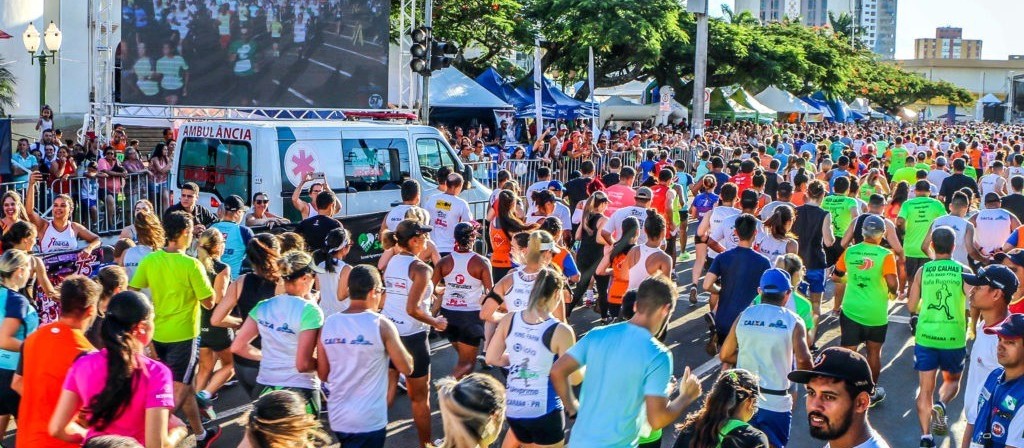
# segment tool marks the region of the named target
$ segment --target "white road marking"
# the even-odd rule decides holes
[[[289,87],[287,89],[289,93],[290,93],[312,106],[315,105],[314,101],[299,92],[293,88]],[[282,85],[277,79],[271,81],[276,85]]]
[[[323,67],[331,71],[335,71],[347,77],[351,78],[352,74],[348,72],[338,69],[327,64],[311,58],[308,61]]]
[[[383,65],[386,65],[386,61],[384,61],[350,50],[325,42],[324,45],[341,51],[347,52],[372,61],[377,62]]]

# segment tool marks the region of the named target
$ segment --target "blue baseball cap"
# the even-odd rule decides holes
[[[1019,286],[1018,280],[1016,276],[1010,268],[1001,264],[993,264],[982,268],[975,274],[970,274],[966,273],[962,274],[963,282],[971,286],[987,286],[1002,290],[1008,302],[1016,292]]]
[[[764,272],[761,277],[759,286],[762,293],[783,293],[791,290],[791,277],[788,272],[777,268],[773,268]]]
[[[1003,338],[1013,338],[1015,339],[1024,337],[1024,314],[1014,313],[1008,316],[1003,322],[993,327],[985,328],[984,333],[991,335],[997,335]]]
[[[547,188],[549,189],[553,189],[557,191],[565,191],[565,188],[561,182],[557,180],[553,180],[548,183]]]

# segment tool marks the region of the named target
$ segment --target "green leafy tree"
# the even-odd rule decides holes
[[[16,80],[12,72],[5,66],[10,63],[5,61],[4,57],[0,56],[0,115],[7,115],[7,110],[16,106],[15,93]]]

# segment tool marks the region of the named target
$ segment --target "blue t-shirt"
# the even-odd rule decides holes
[[[1015,229],[1015,231],[1012,231],[1009,237],[1005,243],[1015,247],[1018,245],[1019,239],[1018,233]]]
[[[786,153],[781,152],[777,152],[773,157],[780,162],[780,166],[778,171],[784,171],[788,163],[789,155]]]
[[[37,158],[33,155],[30,154],[26,157],[22,157],[19,153],[15,152],[12,156],[12,162],[18,165],[28,173],[13,177],[14,182],[22,183],[28,181],[30,174],[28,174],[38,163]]]
[[[720,199],[719,195],[709,192],[705,192],[697,195],[694,199],[692,205],[697,212],[695,218],[699,221],[703,219],[704,215],[716,207]]]
[[[243,261],[245,258],[246,247],[248,243],[253,237],[253,232],[247,227],[232,222],[220,221],[211,225],[211,228],[219,230],[224,237],[225,247],[221,261],[231,267],[230,275],[232,280],[236,279],[240,274]]]
[[[817,154],[816,153],[817,149],[816,145],[812,142],[806,142],[803,146],[799,147],[801,152],[806,151],[810,153],[812,157],[812,160],[816,159]]]
[[[716,179],[716,183],[715,194],[721,194],[721,189],[724,185],[730,181],[730,176],[723,172],[712,173]]]
[[[580,395],[580,408],[569,444],[569,448],[614,447],[637,446],[641,429],[645,422],[643,410],[645,396],[666,397],[666,389],[671,376],[673,360],[670,350],[654,338],[648,330],[628,322],[623,322],[591,330],[575,345],[568,350],[567,354],[587,369]]]
[[[976,419],[973,423],[974,427],[971,437],[972,446],[982,443],[982,436],[986,431],[991,434],[992,448],[1002,448],[1008,445],[1017,447],[1024,446],[1024,413],[1021,408],[1024,403],[1024,378],[1019,378],[1009,381],[1004,380],[1005,369],[999,367],[989,374],[977,398],[978,402],[978,410]]]
[[[580,272],[572,254],[568,252],[562,261],[561,266],[563,273],[566,278],[572,277],[580,274]]]
[[[645,181],[651,176],[651,172],[653,171],[656,165],[655,161],[649,160],[645,160],[638,165],[641,171],[641,182]]]
[[[15,339],[22,341],[38,328],[40,320],[37,312],[26,297],[5,287],[0,287],[0,309],[4,311],[3,319],[13,318],[20,321],[19,326],[14,335]],[[20,353],[0,349],[0,369],[15,371],[20,358]]]
[[[765,271],[771,268],[771,263],[767,257],[749,248],[737,247],[719,254],[714,260],[709,268],[709,272],[715,274],[721,281],[722,287],[715,316],[717,333],[723,338],[727,336],[735,320],[740,313],[749,306],[757,295],[760,278]]]

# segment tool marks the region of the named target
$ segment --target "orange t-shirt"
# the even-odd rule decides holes
[[[797,191],[792,193],[790,200],[790,202],[797,206],[805,205],[805,193],[801,191]]]
[[[512,268],[511,253],[511,240],[505,231],[499,228],[493,227],[490,230],[490,240],[493,251],[491,258],[492,267],[503,268]],[[501,279],[494,279],[495,282]]]
[[[609,289],[608,302],[611,304],[622,305],[624,297],[628,289],[629,281],[629,270],[626,264],[628,252],[616,256],[612,263],[612,270],[613,270],[611,282]]]
[[[63,322],[57,321],[40,327],[26,338],[22,346],[21,372],[24,388],[19,410],[17,437],[17,447],[29,447],[33,448],[48,447],[59,448],[80,446],[75,444],[64,442],[49,435],[48,425],[61,393],[65,377],[72,364],[81,354],[95,350],[82,331],[72,328]]]

